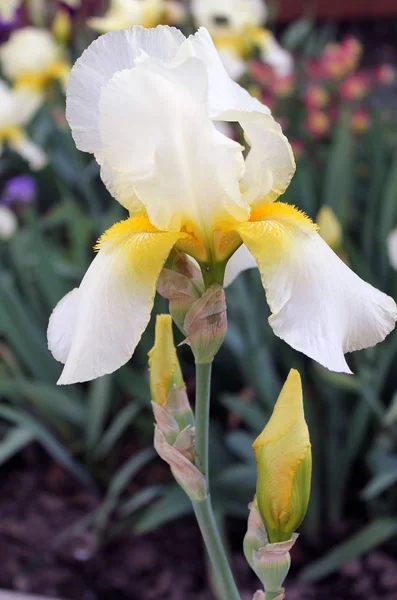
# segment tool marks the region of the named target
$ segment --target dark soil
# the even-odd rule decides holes
[[[128,532],[99,547],[94,533],[71,527],[98,506],[95,495],[86,491],[53,463],[41,470],[27,464],[2,470],[0,493],[0,588],[16,590],[69,600],[214,600],[209,588],[199,531],[192,517],[171,523],[152,533],[140,536]],[[287,585],[287,600],[363,600],[397,600],[397,563],[382,551],[374,551],[364,558],[347,564],[334,576],[317,584],[301,582],[291,576]],[[251,600],[258,583],[241,554],[237,552],[233,559],[233,568],[237,577],[243,600]],[[304,547],[298,541],[294,549],[293,564],[305,563]]]

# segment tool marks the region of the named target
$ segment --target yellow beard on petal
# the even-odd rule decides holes
[[[295,226],[313,231],[318,231],[318,226],[305,213],[293,205],[288,204],[281,202],[264,202],[252,210],[249,222],[273,220],[278,221],[285,225],[291,226]]]

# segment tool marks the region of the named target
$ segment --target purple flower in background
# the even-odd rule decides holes
[[[15,28],[21,25],[22,19],[22,9],[19,2],[12,2],[6,3],[3,7],[1,4],[2,0],[0,0],[0,43],[6,40],[10,32]]]
[[[36,195],[37,187],[35,179],[29,175],[19,175],[8,180],[1,196],[1,203],[8,205],[15,203],[28,204],[32,202]]]

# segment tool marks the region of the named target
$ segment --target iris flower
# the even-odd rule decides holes
[[[61,85],[66,85],[70,68],[63,55],[63,51],[49,31],[29,26],[13,32],[8,41],[3,44],[0,49],[0,64],[5,77],[13,82],[14,87],[26,89],[40,96],[48,83],[54,80],[60,81]]]
[[[37,96],[32,95],[21,89],[11,89],[5,82],[0,80],[0,156],[2,153],[3,149],[6,144],[28,162],[30,167],[34,170],[41,169],[46,163],[46,157],[43,151],[26,135],[25,128],[32,118],[37,110],[40,100]]]
[[[101,177],[111,194],[129,211],[129,217],[108,229],[97,242],[97,253],[80,286],[62,299],[51,316],[48,332],[49,347],[55,358],[65,364],[59,384],[86,381],[116,370],[128,361],[149,321],[159,275],[173,247],[188,254],[200,264],[206,286],[214,282],[221,284],[228,260],[228,279],[256,259],[272,314],[269,321],[275,333],[293,347],[332,370],[350,372],[343,353],[377,344],[395,327],[397,308],[393,300],[360,279],[338,258],[319,235],[315,224],[295,207],[276,200],[288,186],[295,169],[291,147],[267,108],[228,77],[208,32],[204,29],[186,39],[178,30],[161,25],[155,29],[136,27],[106,34],[93,42],[73,67],[67,93],[67,117],[78,149],[93,154],[101,168]],[[220,133],[214,124],[219,121],[239,122],[247,140],[247,155],[241,145]]]
[[[293,66],[293,62],[291,54],[280,46],[270,30],[263,27],[267,17],[267,9],[263,0],[206,0],[193,0],[192,11],[196,25],[206,27],[212,36],[229,75],[234,79],[239,80],[246,68],[245,61],[253,55],[258,49],[264,63],[271,65],[278,77],[285,77],[291,74]]]
[[[140,25],[146,27],[154,27],[163,22],[176,24],[182,21],[185,16],[185,10],[182,3],[171,0],[111,0],[109,8],[103,17],[93,17],[88,20],[88,25],[93,29],[99,32],[103,33],[125,28],[135,25]]]

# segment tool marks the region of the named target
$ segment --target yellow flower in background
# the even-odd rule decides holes
[[[10,89],[5,82],[0,80],[0,156],[6,144],[28,162],[30,167],[34,170],[41,169],[46,163],[46,157],[44,153],[27,135],[25,131],[25,127],[31,120],[37,110],[40,103],[40,98],[29,93],[21,89]]]
[[[270,323],[275,333],[289,344],[332,370],[350,372],[343,353],[378,343],[394,328],[397,312],[394,301],[357,277],[332,251],[319,235],[315,224],[295,207],[276,201],[288,186],[295,168],[291,147],[267,108],[229,77],[206,29],[186,39],[177,29],[162,26],[148,30],[138,27],[107,34],[95,40],[73,67],[67,93],[67,116],[77,147],[94,155],[101,168],[101,176],[110,193],[129,211],[129,218],[113,226],[98,240],[98,253],[78,289],[73,290],[58,304],[50,319],[48,334],[50,351],[65,365],[59,384],[89,380],[118,369],[130,359],[150,318],[158,277],[173,247],[198,261],[207,288],[214,283],[230,282],[237,273],[255,263],[259,269],[271,311]],[[249,152],[216,128],[218,122],[238,122],[244,131]]]
[[[140,25],[148,28],[156,26],[163,23],[169,23],[176,24],[182,22],[185,17],[185,9],[181,3],[173,0],[110,0],[110,5],[107,11],[103,17],[95,17],[88,19],[87,23],[93,29],[101,33],[109,32],[130,27],[134,25]]]
[[[21,0],[1,0],[0,5],[0,19],[6,23],[11,22],[14,16],[17,9],[21,4]]]
[[[263,431],[254,442],[253,446],[256,456],[258,475],[256,493],[256,503],[265,526],[270,544],[289,540],[305,516],[310,495],[311,473],[311,447],[308,429],[304,415],[301,380],[298,371],[292,369],[281,391],[270,419]]]
[[[216,0],[193,0],[192,11],[196,26],[203,26],[208,29],[221,56],[229,75],[235,80],[239,79],[245,70],[245,61],[252,56],[256,49],[260,50],[262,60],[273,68],[278,77],[287,77],[293,72],[293,60],[291,55],[279,45],[271,32],[263,27],[267,14],[267,9],[263,0]]]
[[[44,29],[32,27],[27,27],[14,31],[7,42],[0,47],[0,64],[4,74],[16,87],[28,89],[34,93],[41,94],[50,81],[58,80],[62,85],[66,85],[70,69],[61,49],[50,32]]]
[[[319,227],[319,232],[321,236],[334,251],[338,251],[341,247],[342,243],[343,235],[342,227],[339,221],[331,207],[325,205],[320,208],[316,220]]]

